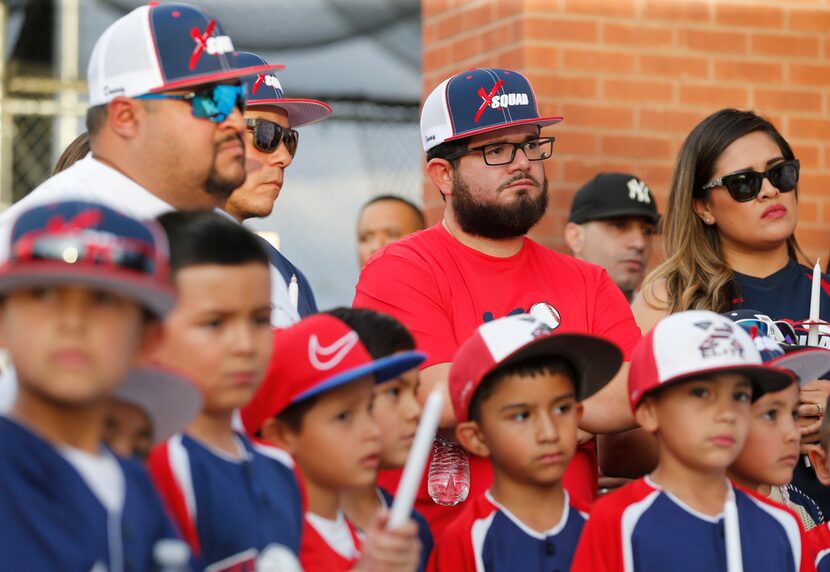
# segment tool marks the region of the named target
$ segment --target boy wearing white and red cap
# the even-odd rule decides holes
[[[356,333],[340,320],[326,314],[316,314],[288,328],[275,331],[274,356],[264,382],[251,401],[242,409],[242,419],[248,431],[290,452],[297,464],[307,492],[308,508],[305,514],[300,564],[306,572],[332,572],[364,569],[398,571],[415,570],[419,561],[420,550],[415,523],[411,520],[397,530],[384,530],[387,514],[380,511],[366,533],[366,542],[361,542],[354,526],[344,517],[340,498],[345,489],[372,486],[376,478],[380,452],[379,430],[371,414],[374,384],[394,378],[414,367],[424,359],[419,352],[404,352],[373,360]]]
[[[430,562],[430,570],[447,572],[485,570],[570,570],[572,557],[587,516],[587,508],[564,490],[561,479],[577,448],[577,425],[582,412],[581,401],[602,388],[618,371],[623,353],[612,343],[600,338],[581,334],[556,333],[544,323],[526,314],[497,319],[481,326],[455,355],[450,373],[449,390],[458,424],[455,431],[458,441],[473,454],[487,459],[493,467],[493,487],[472,499],[441,536]]]
[[[799,571],[813,570],[810,549],[804,544],[804,531],[798,518],[791,510],[732,484],[725,473],[745,444],[750,424],[751,401],[766,392],[777,391],[793,383],[792,373],[764,365],[751,336],[728,318],[708,311],[687,311],[665,317],[644,338],[633,354],[629,379],[630,404],[640,425],[659,441],[659,466],[650,474],[600,499],[594,506],[574,557],[572,571],[697,571],[758,570]]]

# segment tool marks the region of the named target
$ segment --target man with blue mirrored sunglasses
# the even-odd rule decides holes
[[[139,219],[153,218],[169,210],[214,208],[222,206],[233,190],[245,181],[244,112],[247,93],[241,77],[284,67],[276,65],[261,65],[242,68],[235,64],[236,53],[231,39],[223,31],[219,23],[200,9],[184,4],[166,3],[139,7],[112,24],[99,38],[90,57],[88,72],[90,106],[87,117],[91,154],[44,183],[0,216],[0,232],[8,228],[20,209],[68,197],[101,203]],[[6,252],[0,252],[0,261],[6,258]]]

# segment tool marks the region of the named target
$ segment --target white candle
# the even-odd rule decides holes
[[[426,463],[438,426],[443,408],[443,395],[440,389],[434,389],[428,396],[423,409],[420,420],[394,500],[387,525],[387,529],[393,529],[405,523],[410,517],[416,494],[423,476]]]
[[[726,548],[727,572],[743,572],[742,559],[742,554],[738,514],[734,494],[734,490],[730,487],[728,492],[728,496],[724,508],[724,532]]]
[[[293,309],[296,311],[298,310],[298,304],[299,292],[298,283],[296,275],[292,275],[291,280],[288,286],[288,292],[290,301]]]
[[[813,271],[811,297],[809,316],[808,337],[807,346],[818,346],[818,322],[820,318],[820,297],[821,279],[820,258],[814,267]]]

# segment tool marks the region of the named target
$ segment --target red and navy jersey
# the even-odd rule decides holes
[[[813,528],[807,532],[807,538],[813,551],[816,570],[819,572],[830,572],[830,524],[824,523]]]
[[[661,572],[668,570],[675,572],[727,572],[723,515],[711,517],[695,511],[645,477],[603,497],[594,505],[575,554],[572,572]],[[805,533],[797,516],[787,508],[744,490],[733,487],[738,516],[743,567],[745,571],[766,570],[781,572],[804,572],[813,570],[812,550],[806,543]]]
[[[347,518],[343,518],[343,525],[347,527],[356,551],[351,557],[344,556],[329,544],[323,535],[318,531],[310,520],[305,518],[302,536],[302,546],[300,554],[301,565],[304,572],[344,572],[352,569],[360,560],[361,542],[356,527]]]
[[[434,545],[434,540],[429,525],[423,515],[413,509],[411,516],[418,526],[418,535],[421,546],[421,557],[419,567],[416,569],[420,572],[426,571],[426,565]],[[394,496],[382,487],[377,488],[382,498],[385,508],[391,508],[394,501]]]
[[[387,246],[372,256],[361,272],[352,306],[372,309],[395,316],[412,332],[419,349],[429,355],[421,367],[451,362],[457,349],[481,324],[509,315],[538,311],[547,315],[549,325],[556,330],[591,334],[609,339],[619,345],[627,360],[641,336],[625,297],[601,267],[552,251],[525,237],[521,250],[513,256],[504,258],[490,256],[459,243],[440,223]],[[592,442],[579,448],[563,479],[572,496],[585,503],[593,502],[597,486],[596,456]],[[429,496],[424,478],[415,506],[428,520],[436,537],[464,505],[446,507],[435,504]],[[489,460],[471,457],[470,497],[482,494],[493,484]],[[397,483],[394,477],[382,481],[385,487],[394,490]]]
[[[467,503],[465,508],[447,528],[439,540],[430,560],[428,569],[432,572],[486,572],[520,570],[526,572],[548,572],[554,570],[566,571],[570,569],[573,556],[581,533],[588,517],[587,513],[570,502],[566,492],[564,508],[559,522],[548,531],[538,532],[530,528],[503,506],[494,500],[488,491]]]
[[[190,543],[197,560],[203,567],[220,562],[234,562],[237,570],[247,570],[266,549],[275,545],[286,547],[295,555],[299,555],[303,520],[302,498],[290,455],[275,448],[254,446],[244,435],[236,434],[245,451],[244,459],[231,458],[209,448],[186,434],[177,434],[153,450],[148,461],[149,469],[163,499],[185,539]],[[242,554],[247,554],[247,564],[237,562]]]
[[[115,522],[76,469],[50,444],[20,425],[0,416],[0,567],[4,570],[109,570],[144,571],[157,569],[152,552],[157,541],[178,537],[145,470],[133,461],[117,458],[124,477],[125,495],[121,518]]]

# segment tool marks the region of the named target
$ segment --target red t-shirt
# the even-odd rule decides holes
[[[389,245],[370,259],[360,274],[353,306],[369,308],[393,315],[410,329],[420,350],[429,355],[421,367],[451,362],[457,349],[482,323],[512,314],[527,313],[537,304],[548,304],[559,321],[558,331],[587,333],[607,338],[621,347],[627,360],[641,336],[625,297],[601,267],[552,251],[527,238],[518,254],[505,258],[493,257],[459,243],[440,223]],[[596,456],[591,442],[578,450],[564,478],[565,485],[577,501],[590,504],[595,495],[597,480]],[[429,520],[435,538],[464,505],[449,508],[435,504],[427,493],[424,478],[415,507]],[[471,498],[481,494],[492,485],[492,471],[486,459],[471,458]],[[382,486],[393,492],[398,484],[394,476],[380,480]]]

